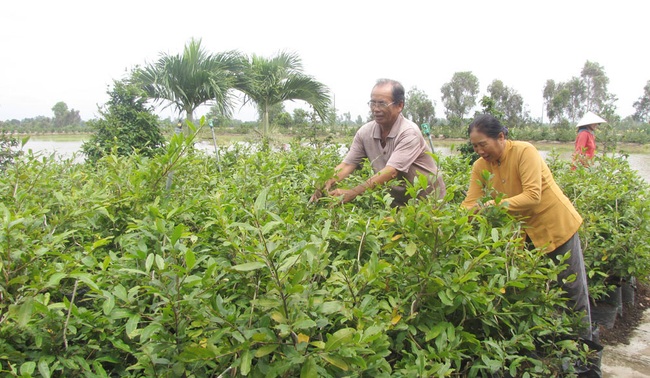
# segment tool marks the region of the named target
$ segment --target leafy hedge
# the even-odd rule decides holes
[[[3,376],[76,377],[128,376],[133,377],[218,377],[233,376],[272,377],[554,376],[571,365],[570,361],[587,358],[588,350],[572,339],[580,320],[560,311],[565,302],[555,282],[562,265],[523,248],[520,225],[500,208],[472,217],[458,205],[469,176],[468,162],[455,156],[440,160],[448,186],[447,201],[421,200],[399,210],[390,207],[387,192],[379,189],[343,206],[327,198],[317,204],[307,203],[319,175],[341,159],[334,146],[303,146],[295,142],[288,151],[235,147],[216,158],[191,149],[192,140],[177,134],[161,156],[105,156],[94,166],[25,154],[0,179],[0,280],[0,363]],[[367,165],[353,183],[371,170]]]
[[[569,162],[560,160],[557,156],[552,156],[550,164],[556,174],[557,181],[570,198],[583,217],[584,222],[580,232],[590,284],[590,296],[597,300],[608,291],[608,287],[630,281],[633,278],[646,279],[650,270],[650,185],[631,168],[625,155],[615,156],[601,156],[595,158],[592,165],[588,167],[580,166],[571,171]]]

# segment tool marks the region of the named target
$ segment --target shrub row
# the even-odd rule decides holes
[[[288,151],[276,151],[263,144],[255,150],[238,146],[221,152],[220,160],[192,149],[192,140],[176,134],[164,154],[154,157],[108,155],[93,166],[30,155],[20,156],[0,179],[0,363],[3,376],[58,376],[203,377],[226,376],[278,377],[547,376],[559,375],[574,360],[587,358],[589,351],[572,339],[580,320],[561,311],[565,301],[555,282],[563,263],[546,260],[539,251],[524,250],[520,224],[499,208],[473,217],[458,206],[469,177],[469,163],[457,155],[440,160],[448,186],[446,201],[422,200],[395,210],[385,190],[377,190],[343,206],[328,198],[314,205],[307,202],[317,181],[341,158],[335,147],[292,144]],[[603,186],[598,168],[579,170],[574,176],[558,162],[562,180],[578,204],[597,198],[593,206],[607,212],[615,199],[600,199],[601,190],[581,191],[577,177],[590,178],[589,185]],[[629,229],[621,224],[617,240],[638,232],[632,253],[647,254],[647,225]],[[627,198],[614,204],[630,218],[639,206],[647,206],[647,187],[634,186],[639,203]],[[620,264],[634,263],[636,276],[647,275],[647,266],[629,259]],[[592,233],[602,224],[588,214],[585,232]],[[631,173],[618,176],[618,188],[638,180]],[[350,185],[371,172],[367,165]],[[610,162],[620,172],[626,165],[619,160]],[[586,252],[605,238],[592,238]],[[602,264],[590,267],[606,275]]]

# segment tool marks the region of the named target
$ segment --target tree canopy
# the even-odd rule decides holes
[[[520,124],[527,116],[524,110],[524,104],[523,97],[515,90],[505,85],[501,80],[495,79],[488,87],[487,89],[489,96],[493,101],[494,110],[502,114],[502,119],[505,124],[510,127]]]
[[[556,83],[554,80],[547,80],[546,84],[543,91],[543,96],[547,111],[547,115],[551,123],[565,120],[574,123],[588,111],[603,115],[608,114],[614,114],[616,97],[609,93],[607,87],[609,80],[604,71],[602,66],[594,62],[586,61],[581,71],[580,77],[572,77],[569,81]]]
[[[213,54],[209,53],[201,47],[201,40],[192,39],[190,43],[186,45],[182,54],[172,55],[164,54],[154,63],[135,70],[132,79],[145,90],[149,97],[163,103],[167,103],[166,107],[173,105],[180,114],[185,113],[188,121],[193,122],[194,118],[194,111],[200,106],[207,103],[215,104],[224,114],[229,115],[232,111],[232,94],[231,90],[235,84],[236,77],[241,71],[244,61],[243,57],[237,51],[229,51]]]
[[[102,118],[89,121],[88,125],[95,130],[89,141],[83,143],[82,148],[83,152],[91,162],[96,161],[102,157],[115,151],[118,155],[129,155],[136,152],[149,157],[154,154],[158,148],[163,146],[165,141],[158,126],[158,118],[146,104],[147,98],[144,92],[139,88],[122,81],[115,81],[113,89],[107,92],[110,97],[105,109],[100,111]]]
[[[644,88],[644,92],[639,98],[633,105],[635,109],[635,113],[633,114],[633,118],[638,121],[642,122],[646,122],[650,121],[650,79],[646,84]]]
[[[296,53],[279,52],[275,57],[267,58],[253,54],[247,62],[242,74],[237,82],[236,87],[245,94],[245,103],[252,102],[257,105],[261,118],[264,135],[268,134],[269,124],[269,112],[273,106],[288,100],[302,100],[309,104],[322,119],[326,118],[330,100],[327,87],[304,73],[301,60]]]
[[[430,100],[425,92],[414,86],[412,89],[408,91],[403,112],[405,116],[420,126],[425,123],[433,124],[435,120],[435,111],[434,102]]]
[[[443,105],[446,107],[445,113],[448,120],[462,120],[476,104],[476,97],[479,92],[479,79],[470,71],[464,72],[455,72],[450,82],[444,84],[441,88]]]
[[[69,109],[66,103],[62,101],[55,103],[52,109],[54,116],[53,123],[55,127],[60,127],[74,125],[79,125],[81,122],[81,118],[78,110],[73,109]]]

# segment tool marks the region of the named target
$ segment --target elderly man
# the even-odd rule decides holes
[[[433,193],[441,199],[445,194],[445,185],[423,136],[418,126],[404,117],[401,113],[404,107],[405,99],[404,87],[397,81],[386,79],[379,79],[371,91],[371,99],[368,103],[373,115],[374,120],[364,125],[358,130],[348,153],[341,164],[335,168],[336,174],[325,183],[322,190],[317,190],[311,197],[312,202],[317,200],[324,194],[342,198],[342,202],[348,202],[369,189],[385,184],[393,179],[398,178],[397,183],[391,187],[391,194],[394,199],[393,204],[398,206],[406,204],[410,197],[406,192],[405,180],[413,182],[420,173],[428,177],[428,187],[417,195],[421,196]],[[362,184],[350,189],[331,189],[335,184],[349,176],[359,165],[365,157],[370,161],[375,174]]]

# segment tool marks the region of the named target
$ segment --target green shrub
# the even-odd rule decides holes
[[[562,266],[524,248],[520,224],[499,207],[473,217],[458,205],[469,180],[469,161],[453,157],[440,159],[448,189],[446,201],[424,198],[399,209],[392,208],[386,189],[375,190],[343,206],[330,197],[311,205],[308,201],[325,168],[340,163],[338,147],[323,144],[318,149],[292,142],[288,152],[242,146],[223,152],[218,165],[213,156],[191,148],[193,139],[175,134],[162,154],[152,156],[107,154],[92,165],[24,155],[1,177],[0,278],[0,364],[3,375],[172,377],[245,376],[257,377],[422,376],[553,376],[561,373],[563,363],[587,355],[571,337],[580,320],[559,310],[565,303],[555,281]],[[350,186],[371,174],[369,164],[350,178]],[[409,190],[419,190],[419,181]]]
[[[16,149],[19,145],[19,141],[4,131],[0,133],[0,172],[4,170],[6,166],[12,163],[16,157],[20,155],[20,151]],[[26,143],[25,139],[22,144]]]
[[[118,155],[127,155],[136,153],[145,156],[150,156],[156,153],[163,145],[164,139],[158,125],[158,116],[152,113],[152,109],[146,106],[146,99],[137,87],[115,80],[113,89],[108,92],[110,98],[105,110],[101,111],[102,119],[89,121],[88,125],[95,132],[88,141],[83,143],[82,150],[89,161],[94,162],[104,156],[114,153]]]
[[[630,167],[625,155],[619,156],[597,156],[590,167],[579,167],[572,171],[569,162],[560,161],[556,155],[550,163],[558,183],[569,197],[584,220],[580,235],[583,244],[585,263],[589,279],[591,297],[597,299],[605,292],[609,284],[618,284],[633,277],[645,280],[650,273],[650,226],[647,221],[650,216],[650,186]]]

